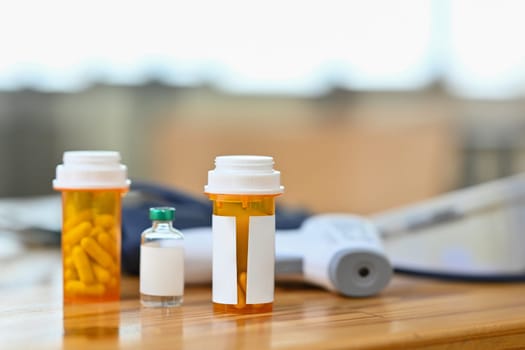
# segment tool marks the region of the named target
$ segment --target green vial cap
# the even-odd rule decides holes
[[[150,208],[149,213],[149,218],[152,220],[173,221],[174,217],[175,208],[171,207],[156,207],[154,208]]]

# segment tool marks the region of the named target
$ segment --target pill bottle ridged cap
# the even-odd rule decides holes
[[[171,207],[155,207],[149,209],[149,217],[151,220],[172,221],[174,218],[175,208]]]
[[[280,183],[280,172],[273,169],[274,162],[272,157],[266,156],[240,155],[233,155],[231,156],[218,156],[215,160],[215,169],[208,172],[208,183],[204,189],[206,193],[213,194],[279,194],[283,192],[284,188]]]
[[[53,181],[53,187],[58,190],[67,189],[129,189],[130,181],[127,177],[127,167],[120,163],[121,158],[119,152],[113,151],[66,151],[63,156],[63,164],[58,165],[56,169],[56,177]]]

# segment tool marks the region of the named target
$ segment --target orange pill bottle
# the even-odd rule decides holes
[[[215,169],[208,172],[208,183],[205,187],[205,192],[213,203],[212,232],[213,242],[212,298],[215,312],[252,313],[268,312],[272,310],[274,297],[275,239],[275,197],[283,193],[283,188],[280,184],[280,172],[273,170],[273,158],[264,156],[220,156],[215,158]]]
[[[111,151],[70,151],[63,154],[63,163],[57,166],[53,187],[62,193],[62,254],[63,276],[63,304],[111,301],[120,300],[120,260],[121,238],[121,199],[129,188],[130,182],[127,178],[127,169],[125,165],[120,164],[120,153]]]

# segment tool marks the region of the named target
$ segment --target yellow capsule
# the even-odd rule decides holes
[[[95,237],[96,237],[100,234],[105,232],[104,229],[98,226],[94,226],[91,231],[90,236]]]
[[[110,229],[106,230],[106,233],[114,240],[116,240],[118,236],[119,238],[121,235],[120,227],[118,225],[116,226],[115,226]]]
[[[240,285],[239,283],[237,286],[237,291],[238,295],[237,304],[234,305],[235,307],[240,309],[245,307],[246,305],[246,299],[245,294],[243,290]]]
[[[89,285],[84,283],[84,282],[73,280],[71,281],[67,281],[65,285],[65,292],[73,294],[78,294],[90,296],[100,296],[104,294],[106,289],[104,285],[99,283]]]
[[[63,243],[66,245],[74,245],[78,243],[82,238],[90,234],[92,226],[90,222],[88,221],[84,221],[79,224],[69,231],[62,231],[64,232]]]
[[[97,237],[97,241],[102,248],[107,252],[115,259],[117,258],[117,249],[115,241],[114,241],[108,233],[104,232],[100,233]]]
[[[97,280],[98,281],[105,284],[105,283],[109,282],[112,276],[111,276],[110,272],[96,263],[93,263],[92,266],[94,272]]]
[[[64,279],[69,281],[72,280],[78,280],[79,277],[75,269],[76,268],[67,268],[64,273]]]
[[[246,305],[246,272],[239,273],[237,289],[238,297],[238,301],[235,307],[241,309],[239,308],[244,308]]]
[[[92,237],[86,237],[81,240],[81,246],[86,252],[89,256],[103,267],[114,271],[115,266],[114,265],[113,260],[109,254],[103,249],[101,247]]]
[[[113,227],[116,223],[115,219],[112,215],[108,214],[101,214],[95,216],[95,225],[107,230]]]
[[[75,246],[72,252],[72,256],[73,262],[78,274],[81,281],[87,284],[91,284],[95,281],[95,277],[93,273],[91,265],[88,257],[84,251],[80,246]]]
[[[241,272],[239,276],[239,282],[240,286],[245,293],[246,291],[247,276],[246,272]]]
[[[67,268],[73,268],[74,266],[73,260],[71,256],[68,256],[64,258],[64,266]]]
[[[63,256],[65,257],[69,257],[71,253],[72,249],[72,246],[70,244],[64,243],[62,246]]]
[[[64,224],[63,227],[63,231],[66,231],[71,229],[78,225],[80,223],[86,221],[91,221],[92,219],[92,214],[91,210],[85,210],[81,212],[80,212],[76,215],[71,216]]]

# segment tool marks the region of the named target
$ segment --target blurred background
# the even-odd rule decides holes
[[[368,214],[414,202],[448,191],[517,173],[525,170],[525,45],[521,34],[525,33],[525,2],[500,0],[310,1],[122,1],[3,1],[0,24],[0,197],[23,197],[51,194],[55,168],[66,150],[119,150],[132,179],[151,181],[201,195],[216,154],[256,154],[273,156],[287,191],[280,202],[318,212],[341,211]]]

